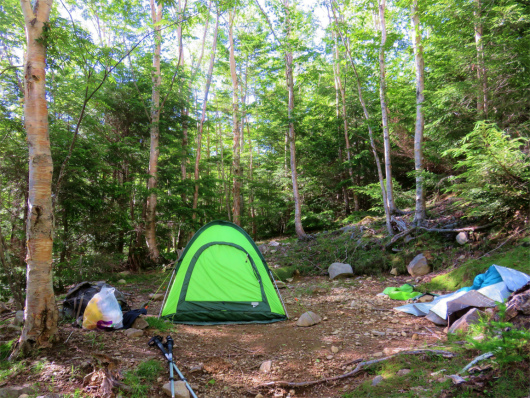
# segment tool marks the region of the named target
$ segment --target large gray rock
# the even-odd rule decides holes
[[[371,386],[376,386],[381,383],[384,379],[383,376],[379,375],[375,377],[374,378],[372,381]]]
[[[28,385],[24,385],[26,386],[12,386],[8,387],[0,388],[0,398],[17,398],[21,395],[26,394],[30,395],[34,392],[32,387]]]
[[[422,276],[427,274],[430,272],[430,268],[427,262],[427,260],[423,254],[419,254],[411,261],[407,267],[407,270],[411,276],[415,277],[418,276]]]
[[[460,232],[456,237],[456,241],[461,245],[463,245],[468,242],[468,237],[466,232]]]
[[[321,322],[322,318],[318,315],[311,311],[309,311],[301,315],[296,324],[297,326],[302,327],[307,327],[312,326]]]
[[[188,390],[184,381],[175,381],[174,385],[175,397],[178,398],[189,398],[190,394]],[[165,393],[169,396],[171,397],[171,389],[169,381],[168,383],[164,384],[162,388]]]
[[[331,280],[332,280],[338,277],[344,277],[353,276],[353,270],[351,265],[350,264],[338,263],[334,263],[328,268],[328,272]]]
[[[484,313],[476,308],[474,308],[469,311],[462,317],[453,323],[449,328],[448,333],[455,333],[458,331],[466,332],[469,327],[469,325],[478,323],[481,315],[484,315]]]

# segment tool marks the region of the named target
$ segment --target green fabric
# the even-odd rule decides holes
[[[407,300],[415,297],[422,294],[419,292],[413,292],[413,286],[409,284],[405,284],[399,287],[389,287],[384,290],[383,293],[388,295],[391,299],[398,300]]]
[[[244,230],[232,223],[223,221],[214,221],[201,228],[187,245],[176,267],[175,276],[162,311],[162,317],[178,322],[197,323],[215,323],[216,319],[221,323],[231,322],[232,317],[234,322],[271,322],[286,319],[282,304],[270,279],[268,266],[257,246]],[[237,303],[241,305],[230,305]]]

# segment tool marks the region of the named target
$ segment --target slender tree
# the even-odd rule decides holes
[[[379,83],[383,133],[384,143],[385,177],[386,175],[386,191],[387,203],[390,214],[396,213],[396,208],[393,194],[392,171],[390,148],[391,150],[388,117],[386,78],[385,49],[387,36],[385,15],[386,5],[386,0],[379,0],[378,6],[379,14],[379,26],[381,34],[381,38],[379,54],[379,64],[380,68]]]
[[[475,0],[474,21],[474,28],[477,57],[477,66],[476,66],[478,86],[477,105],[477,109],[479,113],[479,117],[482,119],[487,117],[488,111],[488,95],[487,78],[485,64],[483,33],[482,10],[481,0]]]
[[[24,18],[27,42],[24,70],[24,120],[29,150],[29,184],[28,211],[26,232],[27,242],[27,279],[24,327],[19,341],[20,345],[14,356],[27,351],[33,343],[39,346],[47,346],[54,340],[57,332],[58,313],[53,289],[52,270],[53,226],[53,214],[51,188],[53,167],[48,130],[48,116],[45,81],[46,55],[46,36],[53,0],[45,0],[37,1],[32,9],[31,0],[20,0]]]
[[[207,80],[205,86],[201,117],[199,124],[197,139],[197,147],[196,152],[194,173],[195,183],[195,188],[193,200],[193,210],[196,210],[198,206],[199,184],[199,164],[200,162],[202,145],[201,144],[204,124],[206,116],[209,92],[210,88],[215,60],[220,13],[220,10],[218,6],[217,10],[216,23],[213,36],[213,40],[209,67],[207,75]],[[192,216],[194,221],[196,218],[196,212],[194,212]]]
[[[413,30],[412,35],[415,61],[416,77],[416,115],[414,145],[414,153],[416,177],[415,219],[416,225],[421,225],[425,219],[425,194],[423,184],[423,178],[421,174],[423,170],[423,144],[424,116],[422,107],[424,100],[424,67],[423,48],[421,38],[421,32],[419,15],[418,0],[413,0],[412,9],[412,22]]]
[[[240,148],[240,130],[239,109],[238,80],[236,66],[233,29],[234,22],[236,14],[236,8],[234,7],[229,13],[229,39],[230,47],[229,56],[232,85],[232,108],[233,130],[233,160],[232,164],[233,172],[233,222],[237,225],[241,225],[241,193],[240,195],[241,187]]]

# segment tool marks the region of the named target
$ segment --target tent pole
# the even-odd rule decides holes
[[[174,267],[172,277],[171,275],[170,281],[166,290],[165,295],[163,300],[162,305],[159,312],[158,319],[160,319],[162,311],[164,307],[168,295],[169,289],[170,291],[170,286],[172,286],[172,283],[175,276],[176,267]]]
[[[282,305],[288,320],[290,318],[289,316],[286,308],[282,297],[277,286],[274,276],[271,270],[269,268],[270,275],[271,277],[277,292],[282,304]]]

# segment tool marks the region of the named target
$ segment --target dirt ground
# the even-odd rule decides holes
[[[286,321],[268,324],[201,326],[176,325],[171,334],[175,342],[174,353],[177,365],[184,374],[199,397],[254,397],[259,393],[266,397],[339,397],[369,377],[363,372],[339,381],[322,383],[315,386],[291,389],[264,387],[265,383],[272,381],[304,382],[340,375],[352,370],[354,360],[375,358],[402,350],[433,345],[445,339],[442,329],[423,318],[417,318],[391,309],[401,303],[377,296],[385,287],[402,285],[411,278],[400,276],[381,281],[370,277],[361,277],[332,281],[325,277],[297,277],[281,290],[290,319]],[[98,397],[101,391],[83,385],[83,377],[110,359],[117,373],[123,372],[149,359],[163,359],[158,349],[148,347],[148,341],[158,331],[146,328],[143,337],[127,338],[123,331],[103,332],[89,332],[64,323],[60,327],[60,342],[52,349],[40,351],[37,360],[44,364],[42,372],[26,371],[4,384],[38,383],[42,391],[66,394],[81,389],[89,396]],[[118,287],[127,295],[131,308],[139,308],[156,288],[147,281]],[[322,316],[322,322],[311,327],[296,327],[296,319],[307,310]],[[163,372],[150,390],[149,397],[164,397],[161,387],[169,377]],[[161,301],[150,303],[149,314],[158,315]],[[260,364],[272,360],[271,372],[260,372]]]

